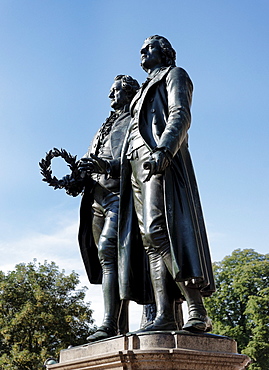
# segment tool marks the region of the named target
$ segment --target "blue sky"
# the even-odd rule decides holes
[[[9,271],[19,262],[31,262],[35,257],[39,262],[54,261],[68,273],[73,269],[79,273],[83,284],[89,286],[87,298],[92,301],[96,323],[100,324],[102,316],[101,288],[89,285],[85,276],[77,242],[78,214],[80,199],[67,196],[64,191],[55,191],[42,182],[38,163],[52,147],[64,148],[80,158],[85,153],[95,132],[109,114],[110,106],[108,96],[109,89],[116,74],[129,74],[142,83],[147,76],[140,66],[139,51],[145,38],[157,33],[168,38],[177,52],[177,65],[187,70],[194,84],[190,145],[206,221],[213,260],[217,262],[237,248],[252,248],[261,253],[268,253],[269,228],[268,223],[269,198],[268,194],[269,182],[268,173],[269,105],[268,100],[269,70],[268,65],[269,3],[265,0],[218,0],[115,1],[105,0],[0,0],[0,118],[1,122],[0,143],[0,204],[1,214],[0,226],[1,270]],[[58,178],[70,171],[60,160],[53,160],[53,172]],[[139,315],[133,314],[132,324],[135,329],[139,322]]]

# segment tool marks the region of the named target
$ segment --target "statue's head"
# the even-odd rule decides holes
[[[111,107],[116,110],[121,109],[123,109],[125,105],[129,104],[133,98],[139,88],[139,85],[137,81],[130,76],[126,75],[117,75],[115,78],[110,90],[109,97],[111,100]]]
[[[154,68],[154,66],[175,66],[176,54],[175,50],[172,47],[169,41],[165,37],[157,35],[148,37],[145,41],[141,49],[141,65],[143,69],[147,71],[149,69]]]

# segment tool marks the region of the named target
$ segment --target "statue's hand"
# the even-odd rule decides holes
[[[149,171],[145,180],[143,181],[145,182],[149,181],[151,177],[155,174],[156,174],[156,162],[152,160],[144,162],[143,167],[145,170],[149,170]]]
[[[59,181],[61,186],[65,188],[70,187],[72,181],[73,182],[74,180],[71,175],[67,175],[65,176],[60,180]]]
[[[170,153],[168,151],[160,150],[162,149],[158,149],[152,153],[150,161],[145,162],[143,166],[145,170],[149,170],[149,172],[144,182],[149,181],[150,179],[153,175],[163,173],[168,166],[170,165],[172,157]]]
[[[79,165],[80,170],[92,173],[96,173],[107,174],[108,172],[109,165],[109,161],[105,160],[102,159],[93,154],[90,154],[91,158],[83,158],[82,157],[81,162]]]
[[[85,157],[81,158],[79,162],[78,167],[81,173],[81,176],[84,177],[85,177],[86,174],[90,174],[89,175],[93,172],[93,166],[91,158],[83,158]]]
[[[76,180],[71,176],[73,175],[65,175],[60,181],[59,179],[59,184],[64,188],[65,188],[67,194],[75,197],[81,193],[84,187],[84,181],[81,179]]]

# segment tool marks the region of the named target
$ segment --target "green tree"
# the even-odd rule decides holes
[[[60,271],[54,262],[41,264],[33,263],[16,265],[15,270],[7,273],[0,272],[0,370],[32,370],[43,369],[43,363],[47,357],[58,357],[60,349],[64,349],[71,345],[78,345],[86,342],[86,338],[93,329],[92,311],[89,303],[84,303],[85,293],[86,288],[75,290],[79,282],[78,274],[74,272],[65,276],[64,271]]]
[[[231,255],[226,257],[220,262],[213,264],[217,288],[217,292],[210,298],[205,299],[209,315],[213,320],[214,333],[231,337],[237,341],[239,352],[243,353],[249,356],[253,361],[249,368],[253,370],[265,370],[269,369],[269,265],[269,254],[260,254],[251,249],[247,249],[243,250],[237,249]]]

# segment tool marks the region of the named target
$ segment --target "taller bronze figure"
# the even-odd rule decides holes
[[[182,329],[203,332],[213,329],[204,306],[202,296],[210,296],[215,289],[209,248],[196,181],[188,146],[188,132],[191,122],[191,115],[190,111],[193,87],[190,77],[184,69],[175,66],[176,52],[166,38],[156,35],[146,39],[141,49],[141,65],[148,75],[147,79],[133,99],[130,109],[132,119],[126,136],[121,159],[121,186],[119,220],[119,280],[121,299],[129,298],[132,284],[132,261],[128,256],[132,253],[130,243],[132,231],[130,222],[135,216],[135,212],[143,242],[149,260],[151,277],[158,314],[153,322],[140,329],[140,331],[167,330],[177,329],[174,317],[173,302],[169,297],[169,273],[187,302],[189,317]]]

